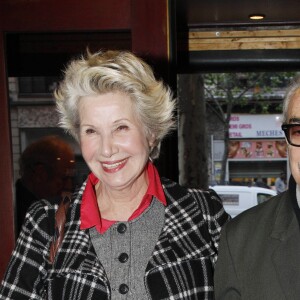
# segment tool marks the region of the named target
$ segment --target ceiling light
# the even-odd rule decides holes
[[[252,20],[261,20],[265,18],[265,15],[263,14],[253,14],[249,15],[249,18]]]

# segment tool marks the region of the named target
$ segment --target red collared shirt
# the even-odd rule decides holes
[[[92,173],[89,174],[87,182],[86,187],[83,193],[82,200],[80,215],[80,229],[87,229],[95,226],[98,232],[103,233],[112,225],[118,221],[107,220],[102,218],[99,210],[94,186],[99,182],[99,179]],[[146,193],[143,198],[139,206],[133,213],[128,220],[129,221],[134,219],[141,215],[149,206],[152,200],[153,196],[159,200],[162,204],[166,206],[166,199],[163,190],[161,182],[157,170],[153,164],[149,162],[147,166],[147,171],[149,182],[148,188]]]

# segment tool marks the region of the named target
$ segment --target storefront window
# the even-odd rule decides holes
[[[299,73],[295,72],[253,72],[251,73],[215,73],[203,74],[207,121],[207,127],[208,135],[212,137],[211,141],[212,157],[211,182],[220,183],[222,174],[222,165],[226,164],[225,177],[225,183],[254,185],[258,177],[262,178],[267,185],[272,186],[276,178],[280,172],[290,173],[287,158],[287,147],[283,133],[281,129],[282,118],[281,114],[283,101],[286,90],[291,81]]]
[[[25,96],[25,95],[30,96],[36,97],[36,95],[43,94],[48,94],[52,95],[53,91],[54,91],[57,85],[58,79],[57,77],[19,77],[18,80],[19,94]]]

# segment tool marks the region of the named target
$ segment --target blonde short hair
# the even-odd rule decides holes
[[[154,159],[158,157],[161,142],[166,135],[175,127],[174,112],[176,105],[169,87],[164,84],[161,80],[156,80],[151,67],[142,60],[130,52],[124,51],[101,51],[94,53],[88,52],[83,56],[70,62],[65,71],[63,79],[55,93],[57,108],[60,115],[60,126],[74,136],[77,141],[79,141],[79,116],[78,105],[79,101],[82,97],[94,95],[103,94],[110,92],[122,92],[128,95],[132,101],[139,120],[144,127],[147,137],[151,134],[155,136],[156,140],[153,149],[151,149],[150,157]]]

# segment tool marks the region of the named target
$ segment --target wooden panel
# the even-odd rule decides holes
[[[169,41],[168,6],[168,0],[132,0],[132,14],[131,18],[132,38],[132,50],[142,56],[147,57],[156,62],[157,67],[162,65],[166,68],[165,72],[168,69],[167,64],[169,60]]]
[[[11,148],[10,131],[8,103],[7,97],[6,82],[7,81],[5,72],[3,44],[3,36],[0,36],[0,101],[1,105],[0,112],[0,118],[1,122],[0,131],[1,140],[0,155],[0,180],[1,184],[0,193],[0,226],[1,230],[0,239],[1,250],[0,259],[0,282],[2,278],[8,261],[14,245],[14,233],[13,210],[13,186],[12,163]]]
[[[238,31],[218,31],[210,32],[212,31],[200,32],[190,32],[188,44],[189,51],[214,50],[228,50],[273,49],[300,49],[300,29],[294,29],[292,30],[260,30]]]
[[[28,0],[0,0],[0,26],[5,31],[44,31],[67,30],[101,30],[128,29],[130,26],[130,0],[111,0],[107,1],[89,0],[40,0],[36,1]]]
[[[189,51],[213,50],[247,50],[254,49],[300,49],[300,37],[299,40],[295,41],[239,41],[241,40],[227,42],[229,41],[220,40],[219,43],[209,43],[205,42],[193,43],[189,45]]]
[[[278,37],[285,37],[300,36],[300,29],[292,29],[284,30],[280,29],[276,30],[253,30],[249,29],[249,30],[242,31],[244,30],[238,31],[217,31],[219,30],[213,31],[190,31],[189,34],[189,39],[214,38],[222,38],[247,37],[269,37],[273,36]]]

